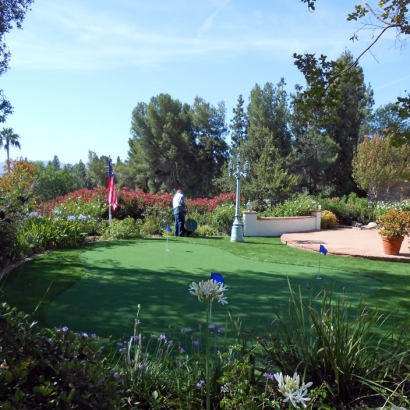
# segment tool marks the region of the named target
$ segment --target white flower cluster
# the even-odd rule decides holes
[[[202,281],[198,283],[192,282],[189,287],[190,294],[197,296],[200,302],[207,300],[213,301],[216,300],[222,304],[227,304],[227,297],[224,297],[224,291],[228,290],[223,284],[212,279],[206,281]]]
[[[308,389],[312,385],[312,381],[306,384],[304,382],[300,387],[300,379],[299,375],[295,371],[293,377],[287,376],[283,376],[282,373],[273,374],[278,383],[279,390],[285,397],[284,402],[290,401],[295,408],[301,403],[303,407],[307,407],[305,402],[312,400],[306,396],[308,392],[307,388]]]

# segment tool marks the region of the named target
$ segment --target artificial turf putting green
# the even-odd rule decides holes
[[[165,239],[146,241],[142,240],[117,243],[109,247],[98,247],[87,250],[80,256],[86,272],[79,281],[52,300],[47,311],[47,321],[54,326],[68,326],[71,330],[93,333],[103,337],[111,335],[116,339],[132,334],[138,304],[141,305],[140,319],[141,323],[139,330],[146,335],[168,333],[171,329],[183,327],[198,328],[198,323],[203,323],[205,304],[199,302],[197,298],[189,294],[188,287],[191,282],[209,279],[211,272],[222,273],[227,289],[228,305],[213,304],[212,322],[224,327],[227,313],[230,308],[234,315],[243,319],[245,326],[250,328],[260,319],[269,323],[274,319],[272,305],[285,307],[289,296],[287,276],[293,289],[311,287],[314,296],[324,287],[331,286],[338,295],[345,288],[353,304],[361,297],[366,297],[378,291],[382,286],[381,282],[368,276],[344,272],[323,266],[321,270],[321,280],[316,279],[318,267],[264,262],[245,258],[215,247],[170,239],[167,253]]]

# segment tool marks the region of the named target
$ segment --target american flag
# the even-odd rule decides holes
[[[111,209],[114,210],[117,208],[118,204],[117,197],[115,189],[114,175],[112,167],[112,160],[109,156],[108,161],[108,202],[110,207],[111,205]]]

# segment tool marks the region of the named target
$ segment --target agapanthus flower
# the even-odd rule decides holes
[[[75,221],[76,219],[76,217],[72,215],[69,215],[67,218],[68,221]]]
[[[303,381],[300,387],[300,379],[299,375],[295,371],[293,377],[287,376],[283,376],[282,373],[278,373],[274,374],[274,377],[278,383],[278,388],[285,398],[283,401],[286,402],[290,401],[295,408],[300,403],[303,407],[307,407],[305,402],[312,400],[306,396],[308,392],[308,388],[312,385],[312,381],[306,384]]]
[[[28,215],[28,217],[38,217],[39,215],[37,212],[33,211],[32,213],[31,211]]]
[[[78,220],[82,221],[86,221],[87,217],[81,214],[78,216]]]
[[[190,286],[189,285],[189,290],[191,294],[197,296],[199,301],[202,302],[206,300],[212,301],[216,300],[222,304],[227,304],[227,297],[224,297],[224,291],[228,290],[223,284],[212,279],[206,281],[202,281],[198,283],[192,282]]]

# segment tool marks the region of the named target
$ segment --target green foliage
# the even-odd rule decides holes
[[[378,220],[376,221],[380,228],[379,233],[381,235],[389,237],[394,238],[405,236],[410,233],[410,211],[400,211],[395,209],[391,209],[385,214],[380,216]]]
[[[109,363],[100,348],[103,343],[95,337],[89,337],[86,333],[76,334],[65,328],[52,330],[39,328],[35,323],[31,323],[29,316],[10,308],[3,303],[0,307],[0,360],[2,364],[0,370],[0,403],[3,409],[15,410],[25,408],[62,409],[87,408],[116,409],[120,401],[117,392],[117,385],[110,370]]]
[[[33,212],[23,223],[17,234],[17,238],[19,245],[22,249],[22,255],[24,256],[31,252],[38,253],[50,249],[69,247],[77,246],[85,241],[86,233],[85,226],[86,216],[75,217],[71,215],[66,218],[62,217],[58,214],[50,218],[38,216],[37,212]]]
[[[101,236],[101,240],[111,240],[128,239],[137,238],[142,236],[141,232],[142,228],[142,220],[135,220],[129,217],[122,220],[113,219],[111,224],[106,227]]]
[[[160,233],[160,226],[158,218],[151,216],[147,218],[146,218],[142,224],[140,230],[142,235],[145,236],[159,235]]]
[[[10,151],[10,147],[12,146],[21,149],[20,142],[19,143],[20,136],[17,134],[15,134],[12,128],[3,128],[3,129],[0,133],[0,147],[3,146],[7,153],[7,164],[8,164],[10,157],[9,153]]]
[[[335,229],[338,223],[336,216],[330,211],[325,210],[322,212],[321,223],[321,229]]]
[[[101,187],[106,187],[108,182],[108,172],[107,174],[108,166],[108,157],[103,155],[99,158],[95,151],[90,150],[88,153],[88,162],[87,162],[89,178],[92,186]]]
[[[248,121],[247,116],[244,109],[244,101],[241,94],[238,98],[237,106],[233,110],[234,116],[231,120],[231,123],[229,127],[231,130],[231,138],[232,144],[231,142],[232,149],[239,149],[242,144],[242,142],[246,140],[248,132],[247,131],[248,125]]]
[[[15,219],[11,220],[5,220],[0,218],[0,268],[8,264],[9,260],[14,258],[16,254],[19,254],[17,237],[18,223]]]
[[[292,374],[295,367],[317,386],[326,385],[329,393],[329,398],[353,403],[358,398],[373,395],[383,402],[387,399],[399,403],[405,399],[403,392],[399,389],[401,382],[393,373],[391,369],[408,376],[409,364],[407,357],[407,325],[396,334],[381,329],[387,319],[376,310],[369,310],[362,300],[355,309],[350,305],[348,296],[344,294],[333,301],[331,290],[323,290],[316,298],[311,294],[303,295],[301,290],[297,293],[290,288],[291,295],[287,312],[274,308],[277,319],[273,321],[269,339],[258,339],[266,354],[269,366],[278,367],[285,373]]]
[[[397,147],[392,145],[390,139],[384,140],[378,135],[374,135],[372,138],[366,137],[359,147],[353,161],[353,177],[361,188],[362,188],[372,200],[377,199],[387,193],[392,185],[409,178],[410,174],[408,167],[408,159],[410,154],[410,150],[408,146],[404,145]]]
[[[203,226],[199,226],[194,233],[195,236],[210,236],[215,235],[215,229],[208,225],[201,225]]]
[[[192,106],[173,99],[167,94],[162,94],[151,98],[150,103],[139,103],[132,113],[132,137],[129,141],[129,163],[135,174],[135,184],[141,188],[152,193],[164,190],[170,192],[181,187],[187,195],[193,195],[197,197],[204,197],[212,195],[214,190],[212,179],[219,176],[228,151],[228,146],[225,140],[227,129],[225,123],[225,107],[223,102],[214,107],[197,96]]]
[[[266,217],[282,217],[305,216],[310,216],[312,211],[317,209],[317,204],[314,198],[305,194],[301,194],[296,196],[265,211],[261,213],[261,216]]]
[[[216,207],[214,211],[208,215],[207,220],[208,224],[214,229],[214,232],[218,232],[220,234],[230,234],[232,225],[235,215],[235,205],[222,205]]]

